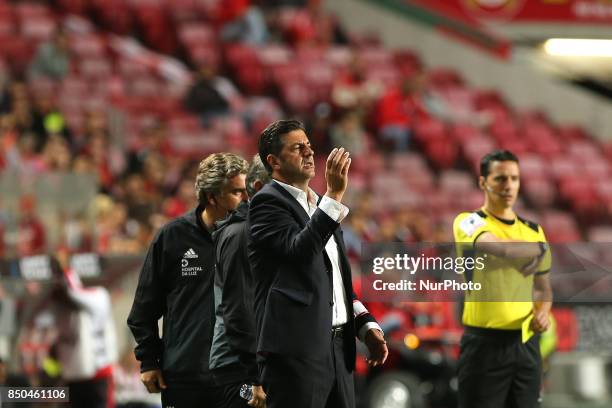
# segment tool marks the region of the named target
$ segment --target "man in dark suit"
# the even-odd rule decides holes
[[[351,159],[343,148],[333,149],[327,160],[325,172],[327,191],[321,199],[307,186],[315,173],[313,152],[302,123],[294,120],[281,120],[268,125],[259,138],[259,156],[274,180],[253,197],[249,212],[250,234],[249,257],[256,285],[255,309],[258,333],[257,351],[262,363],[261,378],[269,408],[289,407],[308,408],[351,408],[355,406],[353,378],[356,356],[355,336],[365,342],[369,350],[370,365],[382,365],[388,353],[383,334],[375,320],[356,298],[352,288],[351,273],[339,225],[349,211],[341,202],[348,183],[348,175]]]

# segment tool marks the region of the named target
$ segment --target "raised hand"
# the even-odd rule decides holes
[[[326,195],[340,203],[345,192],[348,184],[348,173],[351,162],[348,151],[341,147],[333,149],[327,159],[325,176],[327,185],[327,190]]]

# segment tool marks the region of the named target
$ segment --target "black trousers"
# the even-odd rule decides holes
[[[539,344],[539,336],[534,336],[523,345],[520,331],[511,331],[467,328],[461,340],[461,348],[458,367],[459,395],[459,408],[537,408],[540,389],[542,367]]]
[[[344,355],[343,338],[339,337],[332,339],[330,334],[330,351],[327,357],[320,360],[283,356],[273,354],[266,356],[262,377],[263,388],[267,395],[267,408],[355,408],[355,402],[353,373],[346,368]]]
[[[238,395],[243,382],[223,385],[216,385],[206,384],[190,386],[170,386],[165,390],[162,391],[162,408],[249,408],[247,401],[243,399]]]

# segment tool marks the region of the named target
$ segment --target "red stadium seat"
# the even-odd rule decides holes
[[[550,174],[550,166],[548,162],[547,164],[542,156],[531,153],[527,153],[519,156],[520,168],[521,174],[523,179],[530,178],[542,179],[543,178],[548,178]]]
[[[220,53],[217,47],[213,44],[201,43],[203,44],[195,44],[188,46],[187,52],[192,63],[197,67],[209,65],[218,66],[220,62],[221,58]]]
[[[456,70],[449,68],[437,68],[429,71],[428,76],[429,83],[435,88],[445,88],[459,86],[463,86],[464,82],[460,74]]]
[[[547,237],[547,240],[554,243],[557,242],[575,242],[579,241],[581,237],[577,225],[575,218],[570,213],[556,210],[550,210],[543,213],[541,223]]]
[[[397,153],[392,156],[388,161],[390,169],[396,171],[401,174],[411,173],[422,172],[428,171],[427,164],[423,157],[421,155],[414,153]]]
[[[562,126],[557,129],[558,136],[564,143],[568,144],[579,141],[592,140],[592,136],[589,135],[582,127],[570,125],[571,126]]]
[[[550,170],[551,174],[557,179],[560,179],[567,176],[573,176],[580,173],[582,169],[580,167],[578,163],[572,158],[568,156],[556,156],[555,159],[549,162]]]
[[[610,167],[609,162],[599,156],[591,158],[589,161],[585,161],[583,165],[584,169],[586,175],[595,179],[607,178],[610,174]]]
[[[5,17],[0,15],[0,37],[9,37],[14,35],[16,30],[14,21],[12,20],[10,16]]]
[[[126,58],[119,58],[117,62],[117,67],[119,75],[124,79],[134,79],[143,76],[151,74],[151,69],[146,65],[132,59]]]
[[[480,159],[485,155],[495,149],[496,145],[488,136],[482,135],[480,137],[474,138],[466,145],[462,146],[463,150],[463,155],[473,171],[477,174],[479,173],[479,167]]]
[[[482,133],[480,129],[472,125],[464,123],[457,123],[452,126],[449,134],[455,143],[460,144],[464,144],[469,143],[471,139],[480,137]]]
[[[27,20],[42,17],[50,17],[50,12],[46,5],[32,2],[19,2],[14,5],[14,11],[17,16],[22,23]]]
[[[79,15],[85,13],[89,5],[87,0],[58,0],[58,4],[62,9],[64,11],[68,13],[73,14]]]
[[[284,83],[280,89],[282,98],[292,111],[305,113],[311,109],[315,101],[314,99],[314,95],[311,89],[307,87],[304,83]]]
[[[446,124],[442,121],[434,118],[426,118],[418,121],[414,130],[415,136],[415,140],[421,143],[425,143],[432,140],[437,139],[447,139],[447,128]]]
[[[368,81],[381,83],[388,88],[400,85],[401,75],[399,70],[393,65],[389,64],[390,65],[377,65],[366,68],[366,77]]]
[[[529,145],[525,140],[521,139],[504,139],[500,141],[498,145],[500,149],[508,150],[518,156],[519,158],[525,154],[529,151]]]
[[[490,130],[490,134],[494,137],[496,141],[501,142],[510,139],[515,139],[519,137],[519,133],[516,125],[513,120],[508,119],[506,120],[500,120],[494,121],[491,125]]]
[[[247,45],[240,44],[229,44],[224,47],[225,57],[230,67],[237,69],[244,65],[259,64],[259,59],[257,55],[256,49]]]
[[[92,34],[83,35],[79,34],[70,36],[70,47],[72,51],[80,57],[102,58],[106,52],[106,41],[102,35]]]
[[[556,189],[553,183],[544,178],[537,178],[530,175],[524,175],[522,178],[521,189],[529,200],[533,207],[543,209],[548,208],[555,203],[556,195]]]
[[[139,96],[146,96],[154,98],[158,97],[162,97],[162,89],[161,85],[158,80],[153,77],[149,76],[142,76],[134,79],[127,84],[128,93],[132,95]]]
[[[21,70],[26,70],[33,55],[34,55],[35,49],[34,44],[23,37],[0,37],[0,55],[4,56],[7,63],[13,67],[17,72]]]
[[[275,44],[273,45],[268,45],[263,47],[257,48],[255,52],[260,63],[265,66],[269,66],[293,63],[295,62],[294,60],[295,56],[293,51],[288,47],[281,44]]]
[[[21,33],[24,37],[38,41],[44,41],[50,39],[56,30],[56,22],[52,18],[42,15],[44,16],[33,16],[21,21]]]
[[[591,141],[585,140],[581,141],[574,141],[567,145],[566,150],[568,154],[585,163],[602,158],[601,151],[598,145]]]
[[[357,51],[356,54],[357,57],[364,66],[369,68],[382,66],[386,67],[393,66],[393,54],[389,50],[385,48],[375,47],[367,47]]]
[[[457,162],[459,154],[459,149],[457,145],[450,142],[449,138],[442,138],[438,139],[433,139],[425,142],[424,150],[427,156],[430,160],[435,168],[440,169],[446,169],[454,167]]]
[[[612,243],[612,226],[596,226],[598,227],[593,227],[588,230],[587,234],[587,238],[590,242],[601,243]]]
[[[304,72],[301,68],[295,64],[289,63],[284,63],[270,67],[270,73],[272,81],[278,86],[281,86],[285,84],[298,81],[302,81],[302,77]]]
[[[349,47],[333,46],[333,45],[327,48],[325,58],[329,63],[336,67],[341,67],[346,66],[352,61],[353,57],[352,51]]]
[[[445,170],[440,173],[438,182],[441,190],[459,194],[466,191],[474,189],[476,183],[474,177],[470,173],[462,171],[452,170]]]
[[[188,23],[181,25],[178,29],[178,37],[181,42],[188,47],[193,45],[212,44],[216,43],[216,36],[214,30],[210,25],[199,23]]]
[[[84,78],[91,79],[97,79],[97,80],[110,77],[112,74],[112,66],[110,62],[106,59],[100,58],[90,58],[79,61],[78,71]]]

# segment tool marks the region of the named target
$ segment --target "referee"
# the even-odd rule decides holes
[[[484,191],[484,205],[478,211],[461,213],[455,219],[453,228],[458,256],[482,256],[485,260],[483,268],[465,272],[465,280],[481,283],[482,290],[466,292],[463,319],[465,332],[462,338],[458,369],[460,408],[529,408],[538,406],[541,376],[541,358],[538,340],[539,334],[548,329],[552,295],[549,278],[551,256],[542,227],[520,217],[513,210],[521,183],[517,156],[508,151],[494,151],[483,157],[480,164],[479,188]]]

